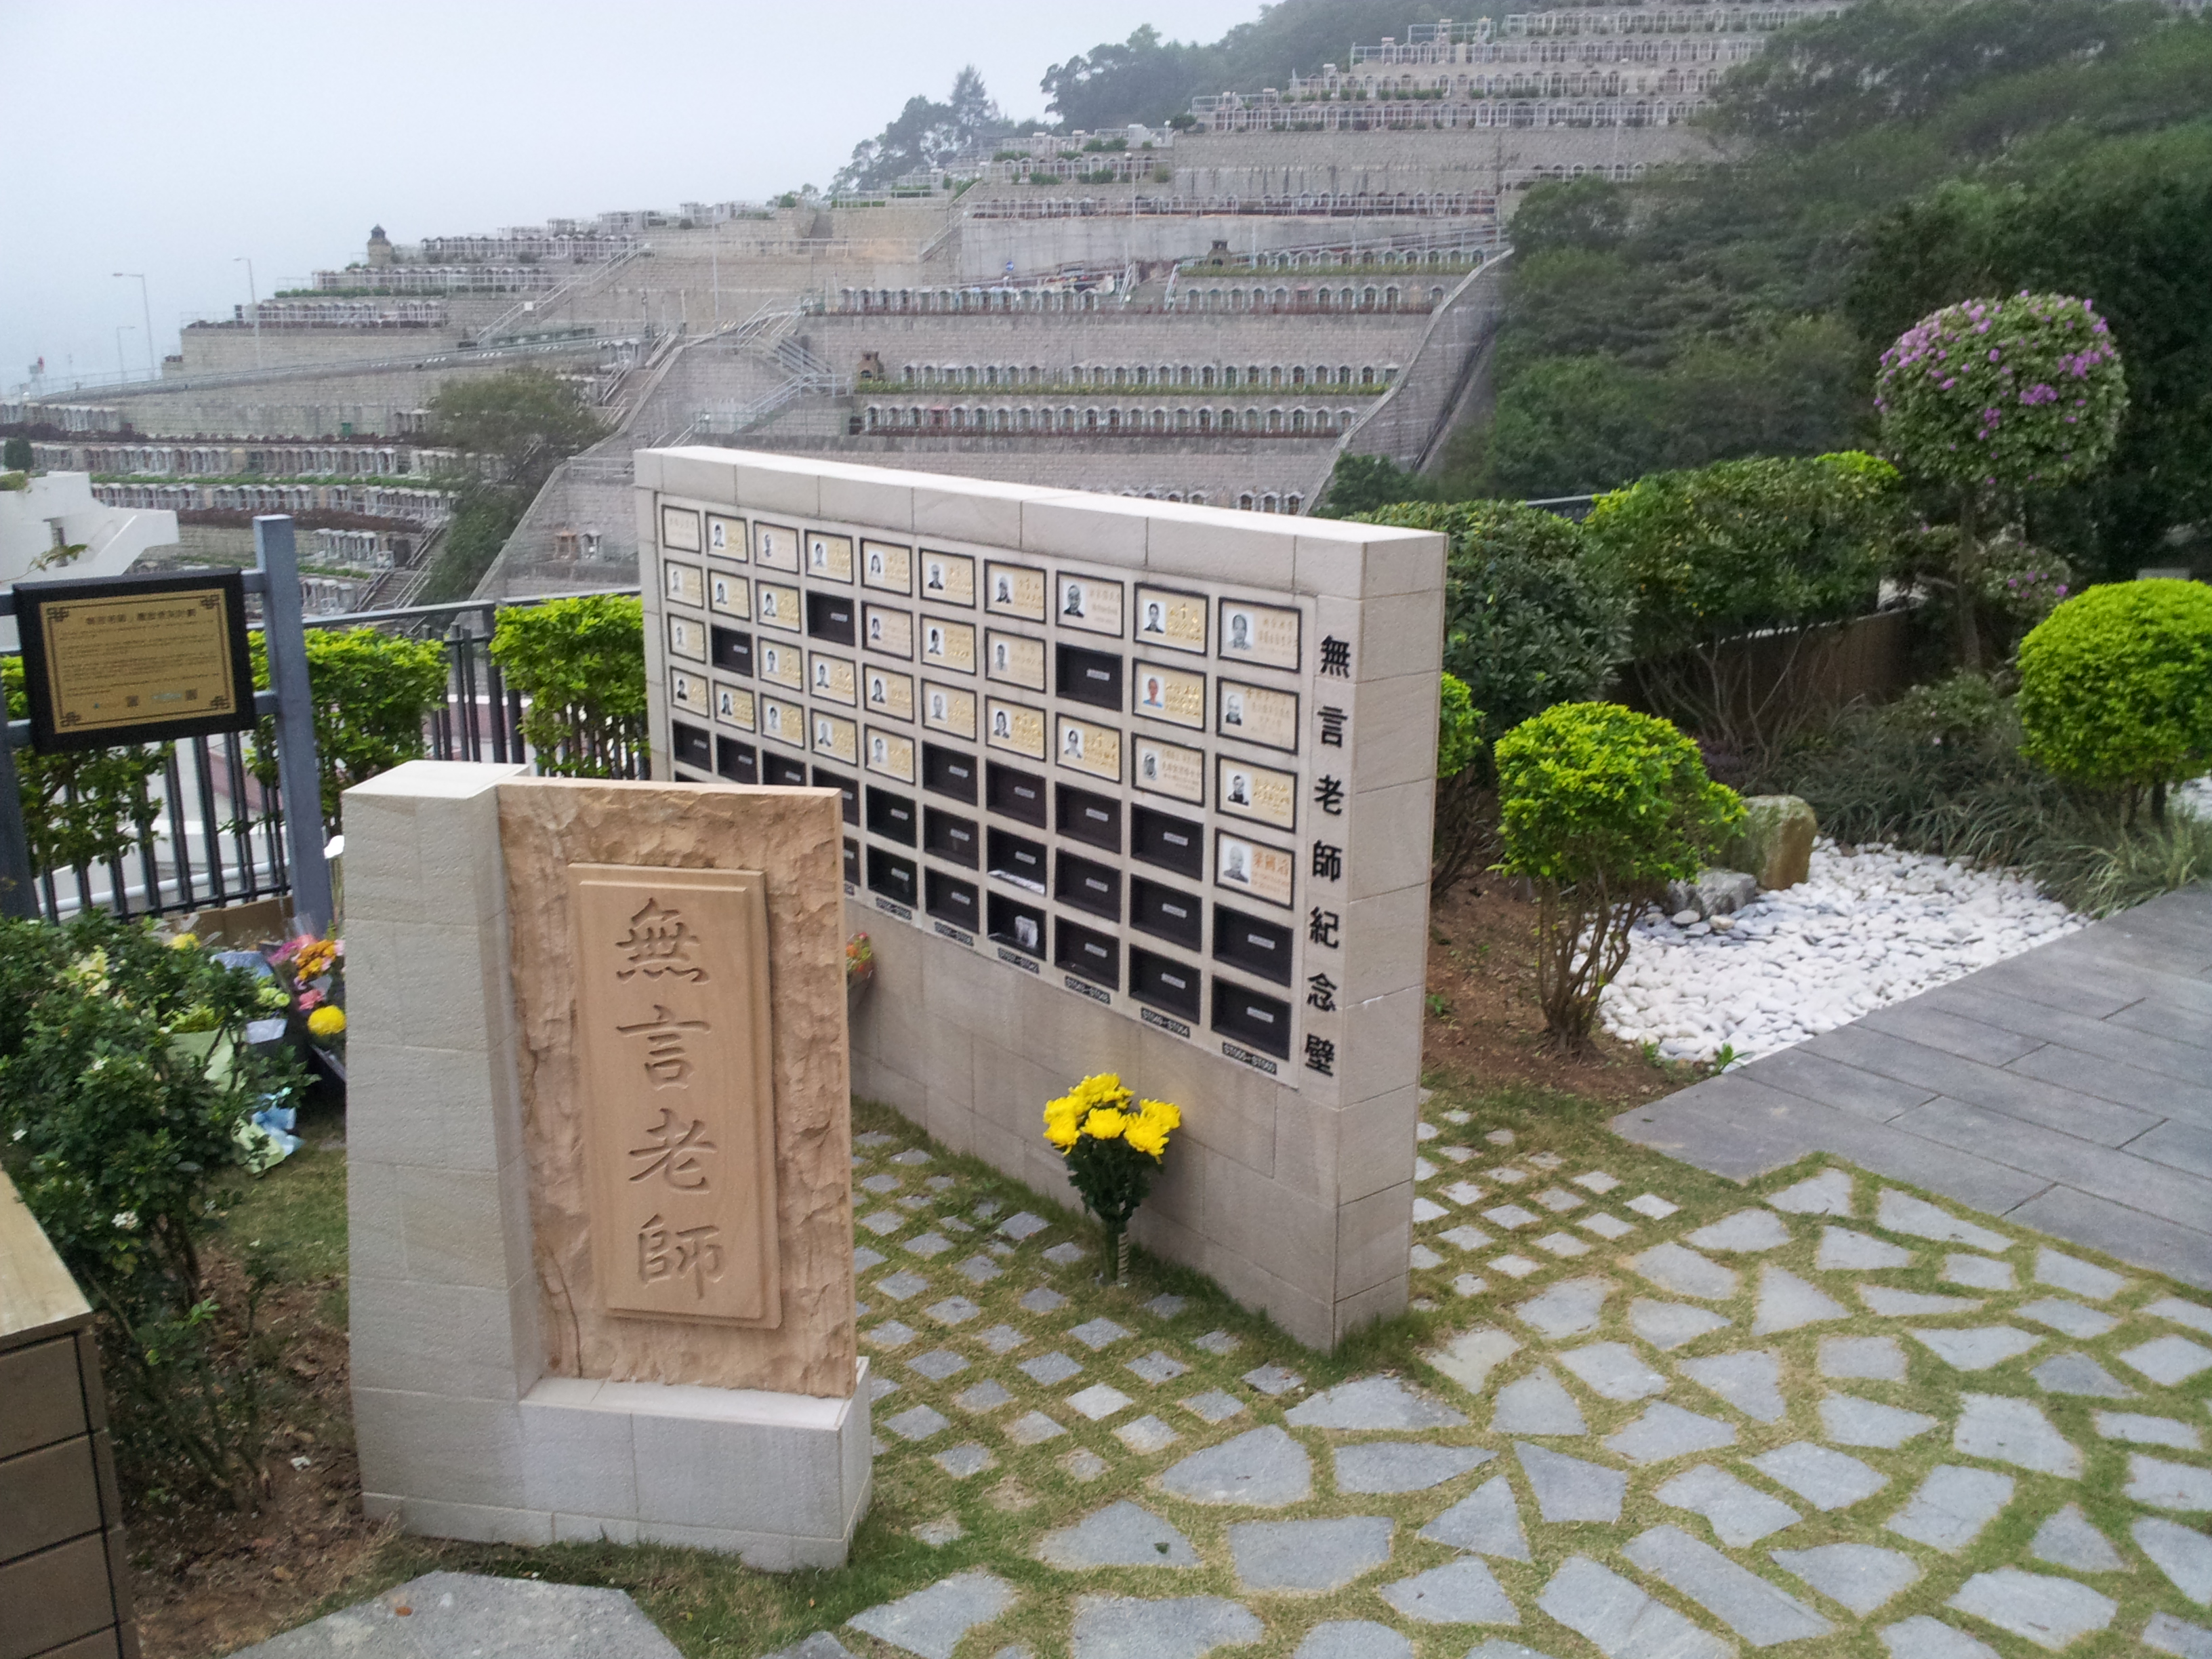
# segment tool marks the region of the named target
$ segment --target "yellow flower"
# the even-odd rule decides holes
[[[1121,1138],[1125,1129],[1133,1120],[1133,1116],[1111,1107],[1098,1107],[1090,1110],[1082,1125],[1083,1133],[1095,1139],[1103,1140]]]
[[[180,933],[172,936],[168,942],[170,949],[186,950],[198,948],[200,940],[192,933]]]
[[[1071,1096],[1049,1102],[1044,1112],[1044,1133],[1048,1141],[1064,1152],[1073,1146],[1079,1137],[1081,1122],[1086,1109],[1084,1104]]]
[[[1134,1150],[1158,1158],[1163,1155],[1167,1143],[1167,1131],[1154,1120],[1140,1115],[1128,1119],[1124,1136],[1125,1142]]]
[[[346,1018],[341,1008],[326,1004],[317,1008],[307,1017],[307,1026],[310,1035],[326,1041],[343,1033],[346,1028]]]
[[[1182,1119],[1179,1108],[1171,1103],[1154,1100],[1146,1100],[1140,1103],[1140,1111],[1148,1119],[1157,1122],[1164,1132],[1172,1132],[1181,1127]]]

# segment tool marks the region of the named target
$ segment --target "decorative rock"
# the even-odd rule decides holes
[[[1832,1226],[1824,1228],[1814,1265],[1824,1271],[1852,1270],[1881,1270],[1910,1265],[1912,1251],[1848,1229]]]
[[[2100,1437],[2137,1443],[2161,1445],[2193,1452],[2203,1449],[2201,1431],[2193,1425],[2167,1418],[2142,1414],[2098,1411],[2094,1414],[2095,1427]]]
[[[1732,1644],[1705,1631],[1668,1606],[1655,1600],[1631,1581],[1578,1554],[1561,1565],[1540,1595],[1539,1607],[1556,1621],[1577,1632],[1611,1659],[1735,1659]]]
[[[2168,1334],[2118,1354],[2118,1358],[2154,1382],[2171,1388],[2212,1366],[2212,1351],[2185,1338]]]
[[[1802,1440],[1747,1460],[1751,1466],[1771,1480],[1796,1493],[1814,1508],[1825,1511],[1843,1509],[1863,1500],[1888,1484],[1888,1477],[1856,1459]]]
[[[1900,1552],[1857,1543],[1838,1543],[1796,1551],[1773,1550],[1769,1558],[1819,1592],[1863,1617],[1874,1612],[1920,1578],[1922,1571],[1912,1558]]]
[[[2127,1280],[2120,1274],[2043,1246],[2038,1249],[2034,1276],[2036,1282],[2055,1286],[2097,1301],[2106,1300],[2125,1286]]]
[[[1389,1376],[1355,1379],[1316,1395],[1285,1413],[1285,1421],[1296,1426],[1344,1430],[1411,1430],[1463,1426],[1468,1420],[1462,1414]]]
[[[2175,1297],[2165,1297],[2149,1304],[2142,1310],[2146,1314],[2185,1325],[2208,1335],[2212,1335],[2212,1307],[2194,1304]]]
[[[1707,1463],[1682,1472],[1656,1490],[1660,1502],[1703,1516],[1723,1543],[1740,1549],[1798,1522],[1802,1517],[1788,1505]]]
[[[2164,1613],[2154,1613],[2146,1626],[2142,1637],[2143,1645],[2156,1651],[2179,1656],[2179,1659],[2212,1659],[2212,1629],[2191,1624]]]
[[[2010,1501],[2016,1486],[2014,1478],[1987,1471],[1954,1466],[1938,1466],[1932,1469],[1905,1507],[1886,1522],[1887,1529],[1947,1553],[1956,1554],[1964,1550]]]
[[[1559,1363],[1601,1398],[1621,1402],[1632,1402],[1663,1392],[1669,1385],[1667,1378],[1646,1364],[1631,1345],[1606,1341],[1565,1352],[1558,1356]]]
[[[2075,1581],[2008,1567],[1975,1575],[1944,1605],[1970,1614],[2051,1651],[2061,1651],[2081,1637],[2106,1627],[2118,1611],[2118,1603]]]
[[[1190,1568],[1200,1565],[1200,1559],[1186,1537],[1170,1524],[1133,1502],[1124,1500],[1102,1509],[1073,1525],[1048,1534],[1036,1547],[1036,1557],[1046,1565],[1067,1571],[1112,1566]]]
[[[1607,1448],[1638,1464],[1649,1464],[1735,1443],[1736,1431],[1733,1425],[1682,1409],[1662,1401],[1650,1406],[1641,1417],[1604,1440]]]
[[[1741,1274],[1675,1243],[1668,1242],[1626,1260],[1631,1268],[1664,1291],[1702,1300],[1726,1299],[1735,1296],[1741,1285]]]
[[[1691,882],[1675,881],[1668,884],[1668,902],[1677,908],[1674,918],[1677,925],[1690,926],[1699,921],[1733,915],[1757,900],[1759,884],[1751,874],[1731,869],[1707,867]],[[1691,919],[1687,924],[1681,921],[1686,915]]]
[[[1814,1610],[1707,1545],[1672,1526],[1659,1526],[1640,1534],[1624,1546],[1621,1553],[1634,1565],[1706,1609],[1753,1645],[1761,1647],[1827,1634],[1834,1626]]]
[[[1379,1594],[1405,1617],[1424,1624],[1490,1624],[1518,1626],[1520,1615],[1488,1568],[1481,1560],[1463,1559],[1382,1587]]]
[[[1270,1424],[1189,1455],[1167,1470],[1159,1479],[1163,1490],[1193,1503],[1277,1507],[1307,1498],[1311,1492],[1311,1464],[1305,1449],[1282,1428]]]
[[[1759,889],[1777,891],[1806,881],[1819,826],[1813,808],[1801,798],[1783,794],[1744,797],[1745,816],[1722,855],[1752,875]]]
[[[1490,1428],[1493,1433],[1580,1436],[1587,1433],[1587,1425],[1577,1404],[1549,1368],[1542,1368],[1500,1389]]]
[[[1881,1630],[1880,1635],[1891,1659],[2002,1659],[1996,1650],[1959,1630],[1927,1615],[1919,1615]]]
[[[1279,1365],[1271,1363],[1243,1374],[1241,1380],[1257,1391],[1271,1397],[1276,1397],[1303,1387],[1304,1380],[1299,1375]]]
[[[1112,1431],[1118,1440],[1139,1455],[1150,1455],[1176,1442],[1181,1437],[1156,1416],[1148,1414],[1115,1428]]]
[[[2212,1469],[2187,1466],[2141,1454],[2131,1454],[2129,1460],[2129,1480],[2124,1494],[2131,1499],[2154,1507],[2183,1511],[2212,1510]]]
[[[1758,1422],[1769,1424],[1781,1420],[1787,1408],[1779,1389],[1780,1356],[1771,1351],[1752,1351],[1680,1361],[1677,1368],[1681,1373]]]
[[[2202,1533],[2158,1516],[2142,1516],[2134,1521],[2130,1532],[2136,1543],[2183,1595],[2200,1607],[2212,1607],[2212,1540]]]
[[[1497,1454],[1484,1448],[1427,1444],[1415,1442],[1370,1442],[1334,1448],[1335,1487],[1341,1493],[1397,1493],[1429,1489],[1454,1479],[1492,1459]]]
[[[1484,1483],[1475,1492],[1446,1510],[1420,1531],[1420,1538],[1485,1556],[1524,1562],[1532,1560],[1510,1482],[1501,1474]]]
[[[1687,1345],[1700,1336],[1729,1325],[1732,1322],[1709,1310],[1682,1304],[1638,1298],[1632,1303],[1629,1317],[1631,1328],[1640,1339],[1665,1352]]]
[[[1516,1452],[1543,1520],[1548,1522],[1589,1521],[1617,1522],[1628,1479],[1624,1473],[1524,1443],[1516,1443]]]
[[[1389,1561],[1394,1522],[1387,1517],[1361,1516],[1316,1520],[1237,1523],[1228,1528],[1227,1538],[1239,1583],[1249,1590],[1324,1593],[1337,1589]]]
[[[1947,1330],[1908,1329],[1907,1334],[1955,1369],[1972,1371],[1989,1369],[2034,1348],[2042,1339],[2006,1325]]]
[[[1555,1342],[1595,1330],[1601,1318],[1603,1304],[1613,1286],[1609,1280],[1595,1277],[1583,1277],[1556,1283],[1543,1293],[1516,1309],[1518,1318]]]
[[[2029,1374],[2047,1393],[2118,1399],[2133,1397],[2136,1393],[2084,1353],[2065,1353],[2052,1356],[2031,1370]]]
[[[2081,1340],[2091,1340],[2106,1335],[2120,1322],[2117,1317],[2063,1298],[2047,1297],[2021,1305],[2014,1310],[2017,1315]]]
[[[1320,1624],[1309,1632],[1291,1659],[1415,1659],[1415,1650],[1408,1638],[1387,1626],[1367,1620],[1340,1620]]]
[[[1772,1194],[1765,1201],[1773,1208],[1792,1214],[1850,1216],[1855,1213],[1852,1179],[1847,1170],[1830,1168]]]
[[[1245,1409],[1242,1401],[1218,1389],[1182,1401],[1182,1407],[1209,1424],[1217,1424],[1239,1414]]]
[[[2008,1249],[2014,1241],[2002,1235],[1959,1218],[1929,1203],[1893,1189],[1883,1188],[1878,1199],[1875,1224],[1886,1231],[1943,1243],[1956,1243],[1994,1255]]]
[[[1953,1253],[1947,1255],[1941,1277],[1946,1281],[1976,1289],[2002,1291],[2017,1288],[2013,1264],[2003,1260],[1967,1253]]]
[[[1882,1286],[1863,1284],[1856,1287],[1858,1295],[1871,1311],[1884,1316],[1914,1316],[1962,1314],[1975,1311],[1985,1305],[1983,1299],[1918,1293]]]
[[[1062,1352],[1055,1351],[1020,1363],[1017,1368],[1041,1386],[1053,1387],[1081,1373],[1081,1366]]]
[[[1756,1208],[1740,1211],[1686,1235],[1686,1243],[1701,1249],[1735,1253],[1765,1251],[1788,1243],[1790,1236],[1788,1228],[1771,1210]]]
[[[2106,1572],[2125,1571],[2128,1565],[2108,1539],[2089,1522],[2078,1504],[2068,1504],[2046,1519],[2033,1538],[2029,1551],[2035,1559],[2077,1571]]]
[[[1823,1398],[1819,1407],[1825,1438],[1838,1444],[1891,1449],[1937,1425],[1935,1417],[1848,1395],[1831,1395]]]
[[[1070,1650],[1073,1659],[1199,1659],[1218,1646],[1247,1644],[1261,1639],[1265,1627],[1248,1608],[1222,1597],[1205,1596],[1148,1601],[1128,1597],[1085,1595],[1077,1599]]]
[[[854,1629],[926,1659],[951,1659],[956,1646],[969,1630],[998,1619],[1015,1603],[1014,1587],[988,1572],[977,1571],[954,1575],[915,1594],[866,1610],[848,1621]]]
[[[1907,1366],[1904,1352],[1893,1338],[1885,1337],[1823,1337],[1819,1346],[1819,1365],[1821,1376],[1832,1378],[1859,1378],[1903,1382],[1907,1377]]]

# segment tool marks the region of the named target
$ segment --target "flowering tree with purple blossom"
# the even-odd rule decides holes
[[[1956,493],[1960,532],[1949,579],[1955,596],[1958,656],[1964,667],[1979,668],[1982,653],[1973,597],[1982,583],[1984,550],[1978,528],[2014,518],[2023,489],[2075,481],[2096,472],[2112,452],[2128,399],[2124,369],[2107,324],[2084,298],[2024,291],[2009,298],[1971,300],[1938,310],[1907,330],[1883,356],[1875,392],[1887,449],[1904,471]]]

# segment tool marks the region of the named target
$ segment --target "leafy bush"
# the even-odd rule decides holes
[[[647,741],[641,602],[635,597],[592,595],[501,611],[490,650],[512,689],[530,701],[521,727],[544,775],[616,777],[637,776]]]
[[[0,469],[11,472],[27,472],[33,465],[34,458],[30,438],[21,435],[10,435],[0,446]]]
[[[161,777],[170,750],[167,744],[149,744],[47,754],[27,748],[15,750],[19,795],[33,872],[66,870],[122,858],[152,834],[157,814],[149,786]],[[26,719],[29,713],[21,657],[0,658],[0,680],[9,719]]]
[[[2100,586],[2062,604],[2021,645],[2022,752],[2063,779],[2122,797],[2124,817],[2147,793],[2155,817],[2163,816],[2165,787],[2212,767],[2212,589],[2187,580],[2156,580]]]
[[[1610,703],[1581,702],[1555,706],[1516,726],[1499,739],[1495,751],[1501,801],[1502,871],[1531,880],[1539,896],[1538,987],[1548,1032],[1561,1045],[1577,1049],[1587,1042],[1601,993],[1626,959],[1631,924],[1643,906],[1663,892],[1668,881],[1692,878],[1744,815],[1735,792],[1710,781],[1697,747],[1668,722]]]
[[[1432,837],[1431,900],[1440,900],[1471,872],[1493,838],[1484,806],[1490,798],[1479,763],[1482,751],[1483,712],[1476,708],[1465,682],[1448,672],[1441,676],[1435,805]]]
[[[233,1048],[246,1022],[263,1012],[255,981],[192,948],[167,949],[149,929],[94,911],[62,928],[35,921],[0,921],[0,1146],[26,1203],[99,1315],[118,1453],[138,1481],[212,1486],[246,1506],[256,1493],[258,1396],[248,1355],[229,1346],[243,1311],[250,1345],[251,1309],[223,1310],[209,1289],[204,1248],[219,1215],[218,1175],[240,1158],[236,1133],[260,1097],[290,1086],[291,1064]]]
[[[443,647],[436,641],[404,638],[367,627],[349,630],[309,629],[305,637],[320,779],[320,799],[326,835],[341,830],[341,795],[345,789],[425,753],[424,720],[447,693],[447,668]],[[257,731],[253,758],[255,775],[273,789],[276,778],[274,721],[264,721]],[[255,633],[250,641],[257,687],[268,690],[269,676],[264,634]]]

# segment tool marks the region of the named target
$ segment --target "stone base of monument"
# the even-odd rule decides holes
[[[647,1540],[726,1551],[767,1571],[842,1565],[872,1491],[869,1393],[855,1342],[837,797],[830,791],[746,791],[533,780],[514,766],[412,763],[348,792],[349,1196],[354,1409],[366,1512],[422,1534],[485,1541]],[[579,908],[568,868],[655,907],[657,981],[629,988],[602,915]],[[755,1297],[724,1317],[634,1310],[672,1279],[709,1310],[718,1291]],[[693,1131],[660,1174],[606,1160],[678,1121]],[[742,1040],[742,1065],[696,1049],[682,1069],[664,1036],[631,1036],[641,1013],[692,1040]],[[714,904],[746,882],[757,884],[759,927],[739,940]],[[674,971],[694,941],[712,950],[696,982]],[[774,998],[748,999],[753,974],[769,975]],[[639,1011],[607,1001],[636,991]]]

